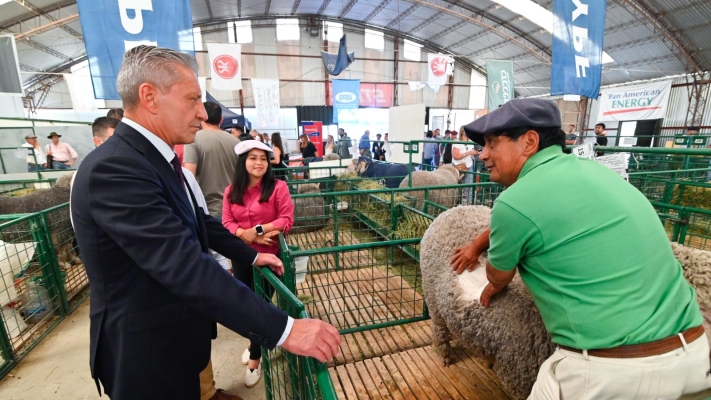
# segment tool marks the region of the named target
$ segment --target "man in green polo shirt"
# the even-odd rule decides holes
[[[485,146],[480,156],[491,174],[491,180],[509,187],[497,198],[491,213],[490,230],[456,251],[452,261],[454,270],[473,269],[480,254],[488,249],[487,277],[489,282],[479,301],[485,308],[512,279],[518,270],[539,309],[544,323],[558,349],[541,367],[530,399],[675,399],[687,393],[695,393],[711,387],[708,341],[701,326],[702,318],[693,289],[684,279],[680,265],[673,255],[669,241],[653,207],[641,193],[612,171],[593,161],[562,154],[565,138],[558,109],[554,103],[539,99],[521,99],[511,101],[465,127],[468,137]]]

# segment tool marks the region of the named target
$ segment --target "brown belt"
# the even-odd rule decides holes
[[[666,338],[651,342],[640,344],[619,346],[614,348],[606,349],[595,349],[586,351],[589,356],[611,358],[634,358],[654,356],[666,353],[682,347],[682,343],[678,335],[674,335]],[[702,325],[685,330],[682,334],[687,344],[690,343],[702,336],[705,330]],[[582,354],[582,350],[559,345],[561,349]]]

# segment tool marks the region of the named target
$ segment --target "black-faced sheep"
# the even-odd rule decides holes
[[[310,196],[308,197],[296,197],[292,198],[294,206],[294,224],[290,232],[294,234],[316,231],[325,227],[329,220],[330,216],[325,202],[323,196]],[[303,184],[298,187],[298,194],[316,194],[320,193],[318,184]]]
[[[555,348],[529,292],[517,274],[513,281],[501,292],[497,294],[487,310],[478,303],[479,293],[472,291],[486,281],[485,268],[477,267],[473,273],[458,275],[451,269],[450,260],[455,248],[468,242],[489,227],[490,209],[483,206],[460,206],[449,210],[439,215],[424,234],[421,243],[420,258],[423,287],[433,326],[433,346],[439,353],[446,365],[449,361],[450,350],[450,339],[457,338],[460,344],[471,348],[489,360],[493,369],[508,392],[516,399],[526,399],[537,377],[540,365],[554,352]],[[677,244],[671,244],[675,255],[682,265],[685,277],[695,289],[702,311],[711,311],[711,252],[686,248]],[[486,252],[479,259],[479,265],[486,265]],[[452,226],[457,226],[457,235],[451,235]]]
[[[0,214],[18,214],[39,212],[55,206],[69,202],[70,196],[70,185],[73,174],[69,173],[61,176],[50,189],[41,189],[19,197],[0,196]],[[69,215],[69,207],[47,213],[47,217],[52,237],[52,241],[61,267],[67,267],[72,263],[76,264],[80,262],[73,249],[73,242],[74,234]],[[10,231],[0,232],[1,239],[10,242],[19,240],[27,241],[29,233],[29,226],[22,224]]]
[[[433,171],[412,171],[412,185],[411,187],[407,175],[401,182],[399,186],[401,188],[431,186],[453,186],[458,184],[461,178],[458,170],[452,165],[446,164]],[[429,191],[428,199],[433,202],[448,208],[450,208],[457,204],[460,197],[458,189],[454,188],[448,189],[435,189]],[[417,198],[416,208],[421,209],[424,203],[425,193],[424,189],[407,193],[411,196]]]
[[[392,164],[375,161],[367,157],[361,157],[353,160],[352,164],[347,167],[347,173],[356,174],[360,177],[365,178],[375,178],[377,179],[384,178],[386,188],[398,188],[402,179],[410,174],[410,166],[407,164]]]

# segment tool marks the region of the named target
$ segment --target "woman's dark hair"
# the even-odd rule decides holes
[[[537,128],[522,127],[518,128],[514,128],[505,130],[496,131],[492,133],[495,136],[505,136],[516,142],[525,133],[530,130],[537,132],[539,136],[539,151],[551,146],[556,145],[560,146],[561,148],[565,148],[565,133],[560,127],[550,128]]]
[[[431,138],[433,137],[433,132],[432,130],[428,130],[426,134],[426,137]]]
[[[280,132],[274,132],[271,138],[272,142],[272,146],[277,148],[281,151],[281,155],[282,159],[285,155],[285,154],[282,141],[280,134]]]
[[[233,177],[232,186],[229,196],[229,200],[231,204],[236,204],[244,206],[243,197],[247,189],[249,182],[249,175],[246,168],[246,162],[250,152],[247,152],[238,156],[235,172]],[[261,181],[262,188],[259,203],[263,203],[268,202],[274,191],[276,182],[273,174],[271,164],[267,158],[267,170]]]

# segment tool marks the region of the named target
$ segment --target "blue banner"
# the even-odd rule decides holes
[[[337,76],[351,64],[355,59],[355,52],[348,53],[346,45],[346,35],[344,34],[340,40],[339,49],[337,54],[333,54],[322,51],[322,59],[325,68],[328,74]]]
[[[194,45],[192,31],[192,18],[189,0],[135,0],[131,1],[101,0],[78,0],[77,4],[90,68],[95,99],[120,100],[116,86],[116,78],[121,65],[125,51],[142,44],[153,45],[177,50],[194,56]]]
[[[340,110],[349,109],[356,109],[359,107],[360,87],[360,80],[342,80],[332,80],[333,102],[333,122],[338,124],[338,114]]]
[[[597,99],[601,82],[603,42],[605,23],[606,0],[554,0],[553,5],[554,20],[553,33],[551,84],[551,95],[575,94]]]

